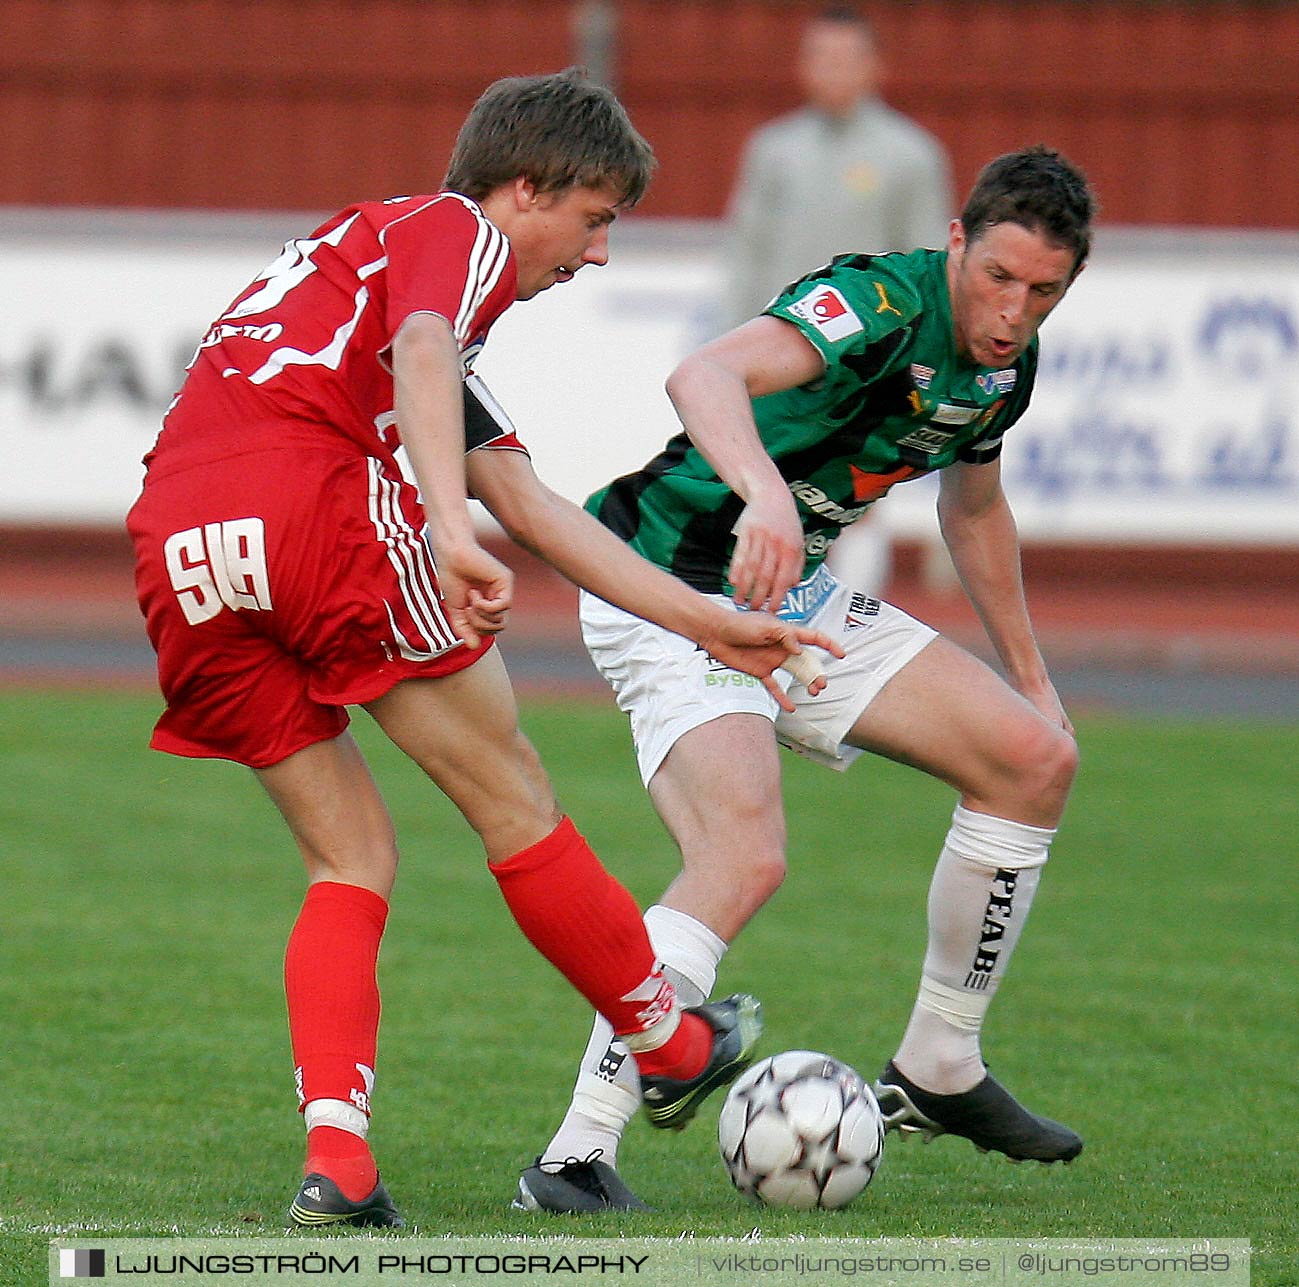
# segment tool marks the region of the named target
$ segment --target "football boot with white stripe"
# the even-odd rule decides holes
[[[1012,1161],[1069,1162],[1083,1151],[1083,1140],[1069,1127],[1029,1112],[989,1074],[970,1091],[944,1095],[915,1086],[890,1060],[873,1089],[885,1120],[886,1129],[921,1134],[927,1141],[944,1133],[967,1137],[981,1152],[999,1151]]]

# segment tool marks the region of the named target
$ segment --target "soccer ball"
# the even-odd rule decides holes
[[[721,1156],[735,1188],[750,1198],[766,1205],[801,1209],[839,1209],[854,1199],[871,1180],[881,1161],[885,1134],[882,1116],[873,1092],[854,1069],[827,1054],[798,1050],[773,1055],[755,1064],[732,1085],[720,1113],[718,1133]]]

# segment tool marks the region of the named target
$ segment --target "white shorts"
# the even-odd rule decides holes
[[[781,670],[776,677],[795,702],[796,712],[786,714],[758,679],[723,665],[693,642],[611,605],[585,591],[581,594],[580,617],[584,642],[598,670],[614,689],[619,707],[629,715],[642,780],[647,785],[676,741],[686,732],[729,713],[760,714],[773,721],[777,739],[788,748],[842,772],[862,751],[843,742],[860,715],[888,681],[936,637],[936,631],[895,607],[842,584],[823,567],[786,597],[780,616],[799,621],[834,638],[846,651],[843,660],[818,652],[829,683],[817,698]],[[725,596],[711,596],[717,603],[736,608]]]

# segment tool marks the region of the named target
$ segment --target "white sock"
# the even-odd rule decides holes
[[[928,944],[917,1001],[894,1061],[901,1071],[922,1088],[940,1093],[955,1093],[975,1087],[985,1076],[979,1037],[989,1003],[999,986],[1030,909],[1055,830],[975,813],[958,804],[930,886],[928,905]]]
[[[363,1139],[367,1137],[370,1119],[368,1115],[350,1103],[335,1099],[322,1098],[308,1102],[303,1109],[304,1124],[308,1133],[317,1126],[327,1126],[349,1132]]]
[[[665,968],[673,972],[673,981],[683,1008],[699,1005],[709,997],[715,984],[718,966],[727,949],[727,943],[700,921],[686,913],[657,904],[647,909],[644,919],[651,944],[657,957]]]
[[[615,1167],[622,1133],[641,1103],[637,1064],[624,1043],[614,1038],[612,1027],[598,1014],[581,1061],[568,1111],[542,1155],[544,1166],[557,1170],[568,1158],[585,1159],[599,1149],[602,1161]],[[655,904],[643,916],[654,952],[674,986],[682,1008],[698,1005],[711,993],[719,963],[728,945],[705,925],[687,914]]]

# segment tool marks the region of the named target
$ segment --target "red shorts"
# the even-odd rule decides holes
[[[312,743],[334,737],[349,723],[344,706],[374,700],[406,677],[447,675],[471,665],[492,642],[471,651],[456,639],[447,620],[415,490],[379,460],[354,451],[295,446],[257,451],[168,473],[154,468],[127,521],[136,551],[136,589],[158,661],[160,683],[167,705],[150,742],[157,749],[185,756],[227,758],[255,768],[270,766]]]

